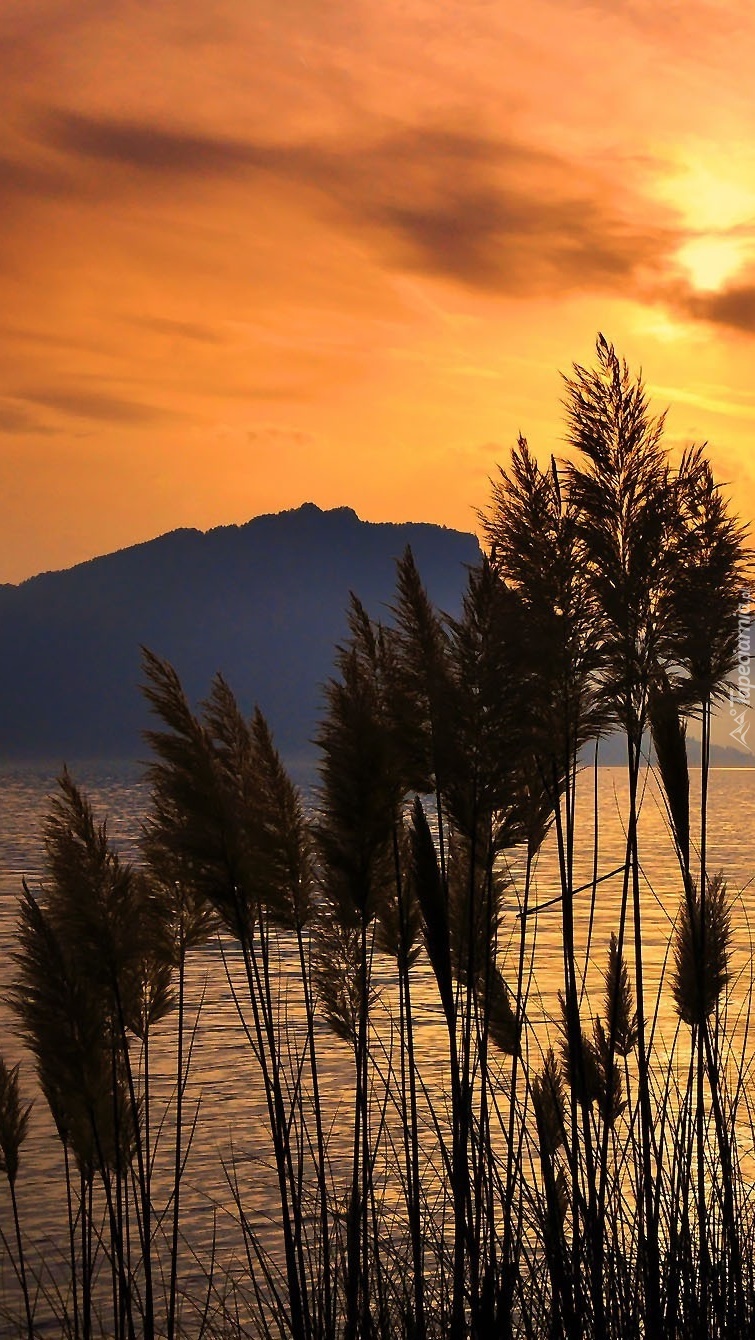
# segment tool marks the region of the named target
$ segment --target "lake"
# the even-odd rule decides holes
[[[184,1197],[190,1231],[184,1275],[203,1277],[191,1256],[207,1261],[215,1232],[218,1260],[241,1277],[245,1269],[240,1231],[231,1206],[222,1161],[234,1158],[246,1211],[261,1234],[273,1234],[268,1218],[276,1200],[263,1115],[263,1097],[218,947],[213,945],[190,959],[189,1003],[195,1011],[203,991],[206,995],[197,1030],[190,1096],[201,1101],[197,1134],[187,1169]],[[13,978],[12,952],[22,876],[36,889],[43,874],[42,826],[55,785],[55,770],[37,764],[0,766],[0,998]],[[752,963],[749,926],[755,901],[755,768],[711,772],[709,870],[722,869],[736,898],[733,1003],[747,996]],[[662,971],[680,895],[679,876],[662,806],[653,777],[648,773],[640,820],[649,1016]],[[53,1274],[65,1224],[59,1148],[41,1097],[36,1100],[17,1185],[22,1221],[33,1259],[45,1259]],[[138,830],[149,799],[137,764],[117,762],[73,765],[72,774],[92,800],[97,817],[108,817],[111,838],[128,859],[138,859]],[[530,1014],[534,1047],[544,1046],[552,1034],[562,976],[559,907],[553,905],[528,923],[528,940],[535,945]],[[345,1161],[351,1135],[349,1099],[354,1064],[348,1047],[321,1027],[325,1115],[330,1128],[336,1177],[341,1145]],[[420,958],[415,969],[419,1060],[438,1087],[444,1084],[444,1032],[432,975]],[[626,779],[621,769],[601,768],[598,777],[601,822],[598,856],[600,874],[623,862]],[[609,937],[618,924],[620,877],[600,885],[586,981],[598,1009]],[[593,864],[593,774],[582,775],[578,795],[576,883],[589,882]],[[513,852],[502,927],[504,957],[513,965],[518,947],[521,864]],[[0,1050],[9,1064],[21,1060],[23,1092],[30,1098],[34,1091],[32,1066],[16,1037],[8,1011],[0,999]],[[168,1105],[172,1089],[171,1021],[160,1028],[155,1044],[156,1102]],[[555,846],[551,835],[539,857],[534,901],[546,903],[558,889]],[[390,969],[378,963],[378,983],[383,987],[375,1018],[388,1039],[394,986]],[[585,953],[588,933],[589,893],[577,897],[577,942]],[[676,1021],[666,994],[662,994],[657,1025],[659,1038],[672,1038]],[[0,1259],[0,1296],[7,1304],[15,1295],[15,1284],[6,1259]],[[9,1226],[7,1185],[0,1186],[0,1224]],[[227,949],[232,979],[238,980],[238,959],[231,945]],[[158,1200],[164,1170],[158,1153],[155,1182]],[[282,1000],[286,995],[287,965],[282,962]],[[699,787],[699,771],[691,771],[692,789]]]

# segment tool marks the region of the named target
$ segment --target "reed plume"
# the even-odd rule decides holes
[[[88,1181],[98,1168],[104,1170],[113,1165],[115,1140],[112,1120],[111,1065],[106,1017],[90,986],[75,973],[48,916],[25,885],[20,910],[17,948],[14,954],[18,975],[9,1001],[18,1018],[23,1038],[35,1059],[41,1088],[50,1108],[59,1137],[71,1149],[82,1174]],[[121,1094],[119,1106],[126,1106]]]
[[[561,1009],[562,1055],[562,1067],[566,1082],[575,1093],[578,1103],[589,1107],[596,1102],[602,1102],[605,1095],[605,1084],[600,1055],[595,1044],[585,1031],[581,1029],[578,1049],[576,1053],[570,1031],[567,1016],[567,1006],[563,994],[559,991],[559,1002]]]
[[[716,1009],[730,979],[730,962],[732,935],[730,901],[723,875],[719,872],[709,883],[704,908],[698,893],[694,891],[691,898],[684,897],[681,902],[674,939],[671,986],[679,1018],[691,1027],[702,1028]]]
[[[604,1005],[609,1037],[613,1038],[613,1049],[618,1056],[626,1059],[636,1047],[638,1039],[638,1023],[627,964],[620,952],[616,934],[612,933],[610,938],[608,960],[604,981],[605,986]]]
[[[531,1083],[532,1098],[541,1148],[545,1155],[551,1158],[564,1143],[566,1130],[565,1119],[565,1104],[561,1069],[553,1051],[550,1047],[546,1053],[542,1071],[533,1077]]]
[[[349,1044],[356,1054],[357,1050],[360,1010],[360,934],[358,924],[345,925],[343,921],[328,917],[323,919],[318,929],[314,966],[314,984],[325,1021],[336,1036]],[[372,1006],[377,996],[371,985],[368,990],[368,1009]]]
[[[32,1106],[31,1102],[25,1106],[21,1102],[19,1086],[19,1064],[9,1069],[0,1055],[0,1172],[6,1176],[10,1185],[14,1187],[18,1173],[20,1150],[27,1135],[29,1118]]]
[[[678,689],[690,710],[728,694],[728,680],[738,660],[739,615],[750,613],[749,585],[753,576],[752,553],[748,546],[748,529],[731,515],[720,486],[716,482],[704,446],[693,446],[684,453],[674,484],[675,508],[674,553],[677,567],[672,595],[676,665],[685,677],[678,676]]]

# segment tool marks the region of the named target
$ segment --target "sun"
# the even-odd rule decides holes
[[[751,264],[753,225],[755,217],[755,155],[749,145],[731,144],[724,164],[710,144],[699,142],[687,146],[676,158],[675,166],[658,183],[659,195],[678,212],[682,233],[674,259],[690,285],[699,292],[716,292],[726,286],[733,277]]]
[[[692,284],[700,291],[715,291],[721,289],[733,275],[743,267],[746,261],[745,249],[739,239],[713,234],[697,237],[686,243],[677,251],[677,258],[687,273]]]

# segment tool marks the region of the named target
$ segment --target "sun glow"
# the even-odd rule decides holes
[[[704,159],[712,154],[708,145],[698,158],[685,157],[660,186],[662,195],[680,210],[691,228],[702,234],[720,234],[748,223],[755,213],[755,162],[749,146],[727,145],[727,175],[722,175],[719,165],[711,166]]]
[[[689,283],[700,292],[714,292],[722,288],[752,260],[753,221],[755,217],[755,156],[748,145],[728,144],[725,162],[714,160],[711,145],[697,143],[681,153],[671,168],[657,184],[660,196],[678,212],[683,233],[676,254],[676,260]]]
[[[726,236],[707,235],[695,238],[681,247],[677,253],[678,258],[697,290],[714,291],[720,289],[743,265],[746,259],[745,250],[740,240]]]

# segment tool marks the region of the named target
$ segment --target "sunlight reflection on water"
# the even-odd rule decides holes
[[[265,1131],[264,1098],[217,946],[211,946],[191,958],[188,980],[189,1016],[205,991],[205,1003],[198,1023],[189,1097],[200,1104],[197,1132],[187,1169],[184,1202],[193,1250],[208,1257],[213,1231],[213,1207],[217,1207],[217,1254],[226,1264],[236,1257],[243,1275],[242,1245],[223,1167],[235,1166],[247,1214],[263,1236],[276,1203],[276,1182]],[[42,877],[42,827],[55,785],[54,771],[37,766],[5,765],[0,770],[0,997],[10,983],[18,895],[23,875],[34,888]],[[715,770],[711,776],[709,870],[724,869],[731,891],[742,892],[735,905],[735,1000],[746,998],[751,964],[749,924],[754,895],[749,883],[755,870],[755,769]],[[652,1013],[680,895],[679,875],[655,783],[649,780],[640,817],[648,1016]],[[63,1240],[64,1212],[61,1162],[49,1117],[40,1098],[34,1105],[28,1143],[24,1148],[17,1190],[26,1233],[47,1260]],[[117,763],[74,766],[71,772],[91,798],[98,818],[108,816],[110,836],[128,859],[136,859],[139,828],[149,798],[137,764]],[[535,1051],[546,1044],[558,1013],[557,992],[563,981],[559,907],[555,905],[527,921],[528,954],[535,945],[529,1010]],[[346,1186],[353,1062],[348,1048],[319,1027],[322,1092],[335,1172]],[[415,969],[417,1049],[425,1080],[439,1091],[445,1084],[446,1035],[430,969],[421,959]],[[623,862],[627,783],[622,769],[600,769],[599,873],[609,871]],[[587,969],[587,988],[596,1009],[601,1009],[602,975],[611,931],[618,928],[622,880],[617,876],[599,886]],[[506,972],[513,980],[518,952],[522,868],[517,852],[512,854],[501,932]],[[580,779],[576,834],[576,884],[588,882],[593,869],[592,773]],[[156,1110],[171,1101],[173,1023],[169,1019],[158,1031],[153,1044]],[[7,1009],[0,1000],[0,1049],[9,1063],[22,1060],[22,1084],[27,1095],[33,1091],[31,1065],[14,1033]],[[545,903],[557,890],[555,840],[551,833],[538,860],[532,902]],[[390,1002],[393,992],[390,964],[379,965],[383,1002],[376,1013],[377,1029],[387,1054],[391,1045]],[[576,938],[583,959],[587,947],[590,895],[584,892],[576,900]],[[156,1198],[167,1194],[171,1140],[165,1137],[156,1162]],[[675,1024],[667,987],[659,999],[658,1036],[670,1043]],[[225,958],[243,1000],[240,954],[229,944]],[[7,1266],[0,1269],[0,1297],[5,1297],[12,1285]],[[281,962],[281,982],[294,981],[294,963]],[[692,771],[693,811],[700,772]],[[291,997],[292,1019],[301,1019],[301,1009]],[[0,1206],[4,1206],[8,1188],[0,1187]]]

